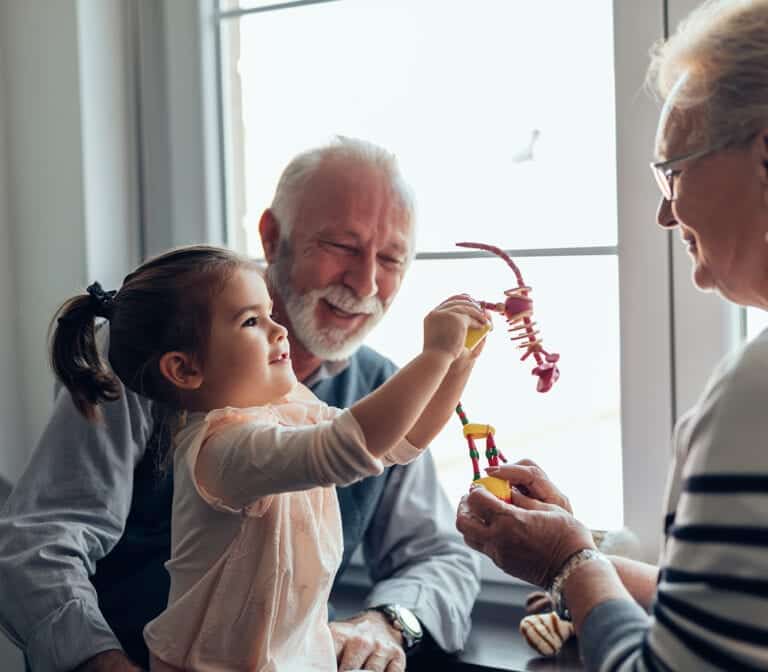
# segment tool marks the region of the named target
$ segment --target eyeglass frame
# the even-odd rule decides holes
[[[704,157],[719,150],[723,149],[732,142],[728,141],[705,149],[695,151],[670,159],[658,162],[650,162],[650,168],[665,200],[672,203],[676,198],[674,187],[674,179],[682,173],[682,168],[676,169],[671,167],[677,164]]]

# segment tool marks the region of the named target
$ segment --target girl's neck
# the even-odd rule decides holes
[[[298,341],[289,333],[288,339],[291,347],[290,353],[292,365],[296,377],[299,382],[303,382],[321,366],[324,361],[310,352]]]

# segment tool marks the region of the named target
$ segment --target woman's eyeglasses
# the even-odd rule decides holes
[[[714,147],[695,151],[667,160],[659,162],[651,162],[650,167],[664,198],[668,201],[672,202],[676,199],[675,184],[677,177],[681,174],[683,169],[680,165],[685,162],[700,158],[719,150],[726,146],[724,145]]]

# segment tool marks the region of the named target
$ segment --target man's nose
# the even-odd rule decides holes
[[[376,257],[372,252],[364,252],[358,256],[347,270],[344,277],[344,283],[361,299],[372,297],[377,295],[379,290],[377,280],[377,273],[378,269]]]
[[[667,229],[677,227],[677,221],[673,212],[671,201],[667,200],[666,198],[662,197],[657,210],[657,222],[660,227]]]

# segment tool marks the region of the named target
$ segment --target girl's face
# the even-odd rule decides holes
[[[257,406],[276,401],[290,392],[297,383],[290,357],[286,329],[271,319],[272,301],[261,276],[256,270],[240,269],[234,273],[221,293],[217,295],[211,308],[212,321],[207,354],[202,369],[202,383],[198,390],[198,400],[205,408],[242,407]]]

